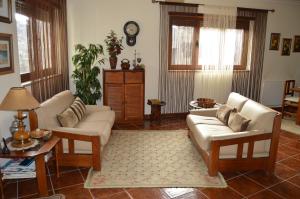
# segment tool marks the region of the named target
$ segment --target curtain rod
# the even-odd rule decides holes
[[[206,4],[189,3],[180,2],[175,0],[176,1],[169,1],[165,0],[167,1],[161,0],[152,0],[152,3],[157,3],[169,5],[184,5],[193,6],[197,6],[201,5],[202,6]],[[240,9],[251,10],[262,11],[266,11],[274,13],[275,11],[275,9],[257,9],[253,8],[237,7]]]

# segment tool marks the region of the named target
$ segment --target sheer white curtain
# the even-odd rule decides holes
[[[240,58],[242,55],[242,50],[237,42],[243,41],[243,32],[240,30],[236,30],[236,26],[237,8],[228,7],[204,6],[199,8],[199,12],[204,14],[204,20],[203,25],[200,29],[199,48],[199,53],[198,64],[202,66],[202,70],[195,73],[195,79],[194,98],[205,97],[214,98],[217,102],[221,103],[225,102],[231,90],[233,71],[234,64],[239,64]]]
[[[173,24],[172,29],[172,64],[177,65],[192,65],[193,43],[194,27],[180,26],[174,26]]]

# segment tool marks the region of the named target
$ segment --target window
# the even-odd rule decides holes
[[[202,65],[207,64],[213,64],[219,59],[213,55],[218,56],[218,54],[213,52],[218,51],[218,41],[211,38],[218,38],[217,36],[220,30],[216,28],[203,28],[203,15],[187,13],[170,12],[169,43],[169,55],[168,53],[169,70],[192,70],[201,69]],[[236,29],[227,29],[225,33],[225,42],[226,54],[231,55],[223,57],[233,57],[230,53],[234,53],[234,69],[237,70],[246,70],[248,67],[250,58],[252,43],[251,29],[253,22],[250,18],[238,17],[237,20]],[[200,52],[201,46],[209,45],[211,50],[204,52]]]
[[[20,14],[16,13],[15,18],[16,18],[17,26],[17,32],[18,46],[19,62],[20,68],[21,80],[22,82],[29,81],[30,79],[30,74],[29,55],[29,48],[28,39],[29,23],[29,19],[27,16]]]

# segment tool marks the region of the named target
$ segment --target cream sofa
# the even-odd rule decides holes
[[[202,156],[207,164],[210,175],[216,175],[218,171],[229,171],[255,169],[263,169],[272,172],[274,168],[278,144],[278,140],[280,127],[280,113],[262,105],[236,93],[231,93],[229,96],[226,104],[236,109],[243,116],[251,120],[245,132],[234,132],[227,126],[215,117],[218,109],[216,108],[209,109],[191,110],[186,120],[190,132],[190,136]]]
[[[30,124],[32,129],[38,128],[51,130],[57,136],[63,138],[63,153],[60,162],[62,165],[77,166],[93,166],[96,170],[100,169],[100,153],[103,148],[108,142],[115,119],[115,113],[109,106],[86,105],[86,112],[83,118],[75,127],[71,128],[61,127],[57,119],[57,114],[59,114],[69,107],[73,102],[75,98],[69,89],[57,94],[50,99],[42,103],[38,109],[33,113],[30,114],[31,121]]]

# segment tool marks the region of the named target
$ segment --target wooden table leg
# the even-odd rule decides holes
[[[57,178],[61,177],[60,176],[59,171],[59,163],[61,156],[60,158],[62,151],[62,140],[60,140],[58,144],[55,145],[54,152],[55,159],[56,173]]]
[[[48,196],[48,190],[47,181],[46,168],[44,157],[44,155],[42,154],[35,157],[36,171],[37,183],[38,187],[39,195],[43,197],[44,196]]]
[[[300,125],[300,101],[299,99],[298,105],[296,119],[296,124],[299,125]]]

